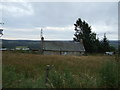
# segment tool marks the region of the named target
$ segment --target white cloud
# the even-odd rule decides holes
[[[74,30],[74,26],[72,25],[68,25],[70,26],[62,27],[43,27],[44,28],[41,27],[29,28],[18,28],[4,27],[5,32],[6,31],[18,31],[27,32],[31,32],[37,30],[35,31],[40,31],[41,29],[42,28],[44,32],[45,31],[49,31],[47,30],[52,31],[69,31],[67,30],[72,31]]]
[[[97,25],[99,24],[94,24],[96,25],[92,25],[92,31],[96,33],[97,33],[98,36],[101,40],[103,37],[104,33],[106,33],[108,39],[111,40],[115,40],[116,39],[117,41],[118,37],[118,26],[117,25],[111,26],[112,25],[108,26],[103,24],[99,25],[101,24]]]
[[[3,38],[5,39],[9,38],[12,39],[16,38],[17,39],[29,39],[33,40],[34,39],[39,40],[40,38],[40,32],[41,28],[40,27],[30,28],[13,28],[7,27],[5,28],[4,29],[4,34]],[[70,25],[69,26],[63,27],[44,27],[43,30],[43,35],[46,40],[69,40],[73,38],[74,30],[74,26]]]
[[[100,32],[104,33],[102,32],[106,33],[109,32],[113,32],[117,33],[118,32],[118,28],[116,27],[110,26],[100,25],[96,25],[94,26],[93,24],[92,29],[92,31],[98,33],[102,33]]]
[[[102,38],[104,33],[106,33],[109,39],[117,39],[117,31],[118,33],[117,24],[118,16],[117,12],[118,6],[117,8],[118,3],[74,3],[52,3],[46,2],[48,3],[42,2],[38,3],[30,2],[24,2],[24,0],[18,0],[21,2],[16,2],[17,0],[11,0],[14,2],[5,2],[2,4],[4,8],[3,10],[1,4],[0,7],[2,10],[4,14],[4,16],[3,20],[5,24],[4,26],[9,28],[4,29],[6,38],[7,37],[10,37],[23,38],[27,37],[29,39],[38,39],[39,37],[41,27],[43,28],[43,32],[45,36],[46,39],[72,39],[72,37],[74,34],[74,27],[73,25],[77,19],[78,18],[80,17],[81,19],[86,21],[91,25],[92,29],[92,31],[97,33],[98,35],[99,33],[99,37]],[[65,33],[66,35],[66,36],[64,35]]]
[[[4,0],[1,2],[25,2],[27,0]]]
[[[46,30],[59,31],[60,31],[73,30],[74,28],[74,26],[72,25],[68,25],[70,26],[60,27],[48,27],[50,26],[46,27],[43,27],[44,28],[41,27],[36,27],[36,29],[41,29],[42,28],[42,29]]]
[[[29,2],[118,2],[119,0],[24,0],[24,1],[29,1]],[[18,2],[21,1],[21,0],[2,0],[2,2]],[[22,0],[23,1],[23,0]]]
[[[45,39],[50,40],[50,39],[53,40],[57,40],[59,39],[64,40],[68,39],[69,40],[71,39],[72,41],[75,30],[74,32],[74,26],[72,25],[67,25],[69,26],[61,27],[45,27],[41,28],[43,29],[43,34],[45,37]],[[5,30],[3,31],[11,33],[11,39],[13,34],[13,38],[15,35],[14,33],[18,33],[20,34],[15,37],[18,38],[18,36],[24,39],[24,37],[27,37],[29,39],[36,39],[36,40],[40,38],[40,33],[41,27],[27,28],[13,28],[7,27],[3,29]],[[117,32],[118,34],[118,29],[117,25],[113,26],[109,25],[111,26],[104,25],[106,24],[102,24],[96,25],[97,24],[93,25],[92,26],[92,32],[98,33],[97,34],[100,40],[101,39],[102,39],[105,32],[107,36],[107,37],[109,40],[118,39],[118,35]],[[7,34],[4,36],[7,37]],[[65,34],[67,35],[64,35]]]
[[[33,15],[34,14],[34,10],[31,4],[27,2],[14,3],[13,1],[13,3],[9,2],[3,2],[5,3],[1,3],[0,6],[0,11],[4,12],[3,13],[3,14],[7,14],[11,16],[16,16],[16,17],[28,15]]]
[[[32,32],[36,30],[37,30],[39,29],[31,28],[14,28],[8,27],[4,27],[4,31],[15,32]]]

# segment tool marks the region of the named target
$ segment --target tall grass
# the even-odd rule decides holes
[[[92,88],[94,87],[92,86],[97,87],[93,85],[95,85],[96,82],[95,79],[88,75],[89,76],[83,75],[85,74],[81,75],[76,75],[72,74],[69,70],[64,70],[63,73],[61,73],[57,71],[54,69],[50,71],[48,79],[48,81],[49,82],[45,83],[46,76],[45,78],[45,73],[38,78],[37,79],[29,77],[26,77],[25,73],[17,73],[15,68],[11,66],[3,66],[3,71],[4,69],[3,73],[4,77],[3,75],[3,88],[84,88],[88,87],[88,88],[92,87]]]
[[[26,77],[25,73],[17,73],[15,68],[13,66],[9,66],[5,65],[7,66],[3,66],[3,82],[2,80],[3,86],[1,87],[6,88],[44,88],[45,87],[44,82],[44,81],[43,78],[44,80],[43,76],[42,76],[37,79],[29,77]]]
[[[77,82],[76,82],[74,77],[72,73],[71,72],[66,70],[62,73],[57,72],[56,70],[52,70],[50,73],[48,80],[47,87],[56,88],[73,88],[78,87]]]
[[[22,88],[87,88],[106,87],[116,87],[120,85],[120,80],[117,80],[120,73],[117,72],[118,68],[119,70],[120,68],[118,64],[117,66],[113,56],[104,56],[100,55],[92,56],[62,56],[52,55],[54,56],[42,55],[17,53],[3,52],[3,87]],[[46,65],[50,64],[48,65],[54,65],[54,68],[50,70],[48,81],[49,82],[45,83],[45,75]]]
[[[119,81],[120,75],[120,70],[119,72],[120,68],[119,65],[120,67],[120,63],[118,62],[112,61],[108,61],[106,62],[105,62],[99,72],[100,74],[99,75],[100,77],[99,82],[101,83],[99,83],[101,87],[110,88],[115,88],[119,86],[120,84],[120,79]]]
[[[30,74],[31,77],[39,76],[40,73],[44,72],[45,66],[49,64],[50,65],[54,65],[58,71],[62,72],[65,68],[69,69],[70,70],[75,74],[79,73],[77,72],[81,72],[85,73],[86,71],[87,70],[91,72],[91,74],[96,74],[96,70],[97,72],[98,70],[104,62],[104,61],[113,60],[114,58],[115,57],[105,56],[79,56],[81,57],[77,56],[62,56],[52,55],[54,56],[44,55],[28,54],[15,53],[7,52],[3,52],[3,59],[2,63],[5,65],[13,65],[16,69],[18,73],[21,72],[23,72],[27,74],[25,75]]]

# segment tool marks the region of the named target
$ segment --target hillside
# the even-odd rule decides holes
[[[4,47],[10,49],[16,48],[16,46],[26,46],[30,48],[37,49],[41,48],[40,47],[40,41],[36,41],[28,40],[2,40],[2,47]]]
[[[38,49],[40,48],[40,41],[36,40],[4,40],[3,38],[2,43],[2,47],[4,47],[10,49],[15,48],[17,46],[28,46],[29,48]],[[110,40],[109,42],[111,46],[116,47],[114,48],[118,48],[118,41],[116,40],[117,41]]]
[[[112,40],[108,42],[110,43],[110,45],[116,48],[117,50],[118,48],[118,43],[120,43],[116,40],[117,41]]]

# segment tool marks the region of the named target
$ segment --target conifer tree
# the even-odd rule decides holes
[[[82,21],[79,17],[78,19],[74,25],[75,27],[74,31],[75,29],[75,32],[74,37],[75,35],[74,39],[73,37],[74,41],[80,42],[81,38],[83,41],[83,42],[86,52],[96,52],[98,48],[98,46],[96,46],[96,43],[99,42],[95,40],[97,40],[96,37],[96,33],[92,33],[91,29],[91,25],[90,27],[89,24],[84,21]]]

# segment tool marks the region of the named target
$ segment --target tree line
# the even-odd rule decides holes
[[[82,22],[81,18],[78,18],[78,19],[75,24],[74,23],[75,29],[74,28],[75,32],[73,40],[77,42],[78,42],[82,41],[84,45],[86,52],[91,53],[102,53],[108,51],[115,51],[115,48],[112,46],[110,46],[109,41],[106,36],[106,34],[104,34],[104,38],[102,40],[98,40],[100,39],[98,38],[96,33],[91,31],[92,30],[90,25],[85,21],[83,20]]]

